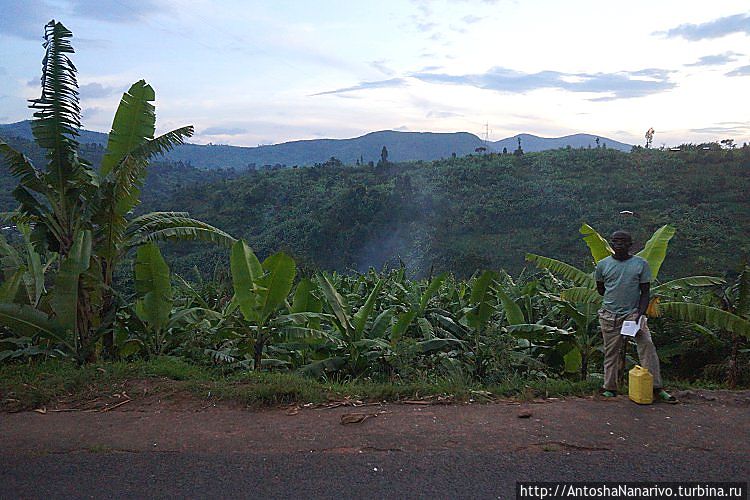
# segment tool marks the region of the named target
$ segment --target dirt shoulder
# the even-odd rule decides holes
[[[221,403],[183,393],[148,395],[148,387],[131,388],[130,393],[112,394],[107,402],[95,401],[88,405],[64,406],[14,413],[0,413],[0,432],[3,436],[2,453],[33,454],[80,452],[249,452],[261,454],[288,453],[366,453],[388,451],[426,452],[455,449],[508,452],[520,451],[573,452],[581,451],[692,450],[750,454],[750,391],[720,391],[694,390],[675,393],[682,401],[679,405],[658,404],[639,406],[622,396],[613,401],[579,397],[537,400],[523,403],[507,401],[443,404],[440,398],[389,404],[367,403],[345,400],[319,404],[284,406],[265,409],[247,409],[236,403]]]

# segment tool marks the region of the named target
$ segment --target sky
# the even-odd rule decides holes
[[[584,132],[632,144],[643,144],[645,131],[654,127],[654,146],[733,139],[739,143],[750,141],[750,9],[747,0],[686,1],[682,0],[620,1],[554,0],[288,0],[0,0],[0,124],[31,118],[26,100],[39,97],[44,24],[54,18],[73,32],[84,128],[107,132],[122,94],[134,82],[145,78],[156,90],[157,133],[192,123],[197,131],[191,142],[252,146],[304,139],[357,137],[372,131],[469,132],[494,141],[525,132],[549,138]]]

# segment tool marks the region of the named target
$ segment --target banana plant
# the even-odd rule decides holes
[[[370,325],[369,336],[365,336],[368,324],[375,311],[375,306],[385,282],[381,277],[369,292],[363,305],[352,315],[348,300],[337,289],[331,277],[321,273],[317,281],[330,313],[330,320],[336,332],[328,337],[333,343],[333,353],[304,367],[303,371],[310,374],[320,375],[324,370],[335,371],[346,368],[353,374],[358,374],[366,366],[366,362],[372,360],[390,350],[390,345],[384,337],[392,317],[392,310],[387,310],[380,313]]]
[[[602,299],[596,291],[596,284],[592,273],[588,273],[563,262],[554,259],[528,253],[525,260],[533,263],[538,267],[544,269],[571,281],[577,286],[564,290],[561,295],[563,299],[573,303],[599,305]],[[672,296],[676,291],[701,287],[708,287],[721,284],[725,281],[721,278],[709,276],[692,276],[672,280],[651,287],[650,292],[651,298],[648,313],[651,317],[658,314],[656,307],[663,299]],[[658,275],[662,264],[665,259],[669,242],[676,232],[674,228],[668,224],[657,229],[641,251],[636,254],[648,261],[654,283],[658,280]],[[605,239],[589,225],[583,224],[580,229],[583,238],[590,250],[594,265],[600,260],[612,254],[612,250]]]
[[[0,234],[0,267],[2,267],[2,274],[5,281],[0,292],[0,302],[14,302],[28,304],[34,307],[38,307],[41,299],[46,293],[45,276],[50,267],[57,259],[57,254],[45,252],[39,253],[31,241],[31,230],[28,224],[21,222],[17,222],[16,227],[21,236],[20,250],[10,244],[2,234]]]
[[[78,285],[82,277],[89,269],[92,242],[91,231],[79,231],[75,236],[72,244],[65,257],[60,263],[53,290],[38,307],[23,303],[0,303],[0,323],[16,333],[24,336],[52,341],[63,347],[65,353],[76,357],[80,363],[85,360],[84,355],[90,352],[90,338],[79,333],[89,329],[90,316],[79,309],[80,294],[88,292]],[[3,288],[9,299],[13,294],[8,292],[4,284]],[[95,302],[87,297],[89,305]]]
[[[271,340],[297,338],[301,336],[317,335],[319,331],[309,327],[300,326],[301,322],[324,317],[319,313],[303,309],[317,309],[315,301],[305,294],[311,290],[300,290],[295,304],[289,306],[287,299],[292,289],[296,273],[296,266],[293,259],[281,252],[271,255],[261,263],[246,242],[239,240],[232,247],[230,263],[234,292],[234,300],[242,316],[246,342],[252,343],[254,370],[260,370],[263,364],[263,352]],[[275,360],[266,360],[266,365],[280,365],[286,363]]]
[[[78,156],[77,130],[81,128],[76,69],[68,55],[74,52],[70,40],[73,34],[60,23],[52,20],[45,27],[45,53],[42,72],[42,95],[30,105],[35,110],[32,131],[38,145],[48,152],[46,170],[38,170],[29,159],[0,139],[0,152],[19,183],[13,194],[19,203],[15,219],[34,223],[31,240],[38,252],[44,249],[60,254],[61,265],[71,251],[79,234],[90,231],[92,247],[85,273],[79,274],[77,310],[81,312],[74,334],[78,347],[90,349],[86,357],[92,361],[96,354],[92,348],[97,335],[104,331],[105,348],[111,351],[113,339],[111,325],[115,307],[112,288],[113,273],[127,250],[147,242],[171,239],[199,239],[230,245],[235,241],[231,236],[207,224],[191,218],[186,213],[164,212],[149,214],[130,220],[128,216],[136,206],[148,163],[151,158],[183,143],[193,132],[192,126],[179,128],[155,138],[154,90],[144,81],[135,82],[123,96],[114,119],[102,165],[98,172]]]

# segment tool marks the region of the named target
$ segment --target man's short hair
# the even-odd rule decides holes
[[[632,237],[630,233],[626,231],[622,230],[618,230],[614,232],[613,232],[611,236],[612,241],[614,238],[619,237],[623,237],[627,239],[628,241],[632,241]]]

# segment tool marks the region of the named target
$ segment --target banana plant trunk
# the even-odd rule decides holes
[[[732,344],[731,351],[728,363],[727,378],[728,385],[730,389],[735,389],[738,383],[739,377],[738,355],[739,351],[739,335],[732,333]]]
[[[583,353],[582,351],[580,376],[582,381],[585,381],[587,377],[588,369],[588,356],[584,351]]]
[[[254,371],[261,371],[262,357],[265,341],[265,334],[263,329],[261,328],[258,333],[258,336],[255,343],[254,348]]]
[[[82,285],[79,279],[79,291],[77,307],[77,314],[76,327],[78,331],[78,335],[80,348],[81,360],[90,363],[96,362],[97,355],[91,333],[92,320],[93,314],[93,308],[88,291]]]
[[[108,318],[111,318],[111,324],[106,327],[102,338],[103,344],[103,356],[107,359],[114,360],[116,356],[114,344],[114,323],[115,321],[113,307],[114,309],[114,297],[112,289],[112,283],[113,279],[111,267],[105,260],[102,264],[102,276],[103,280],[101,318],[105,321],[110,322]]]

